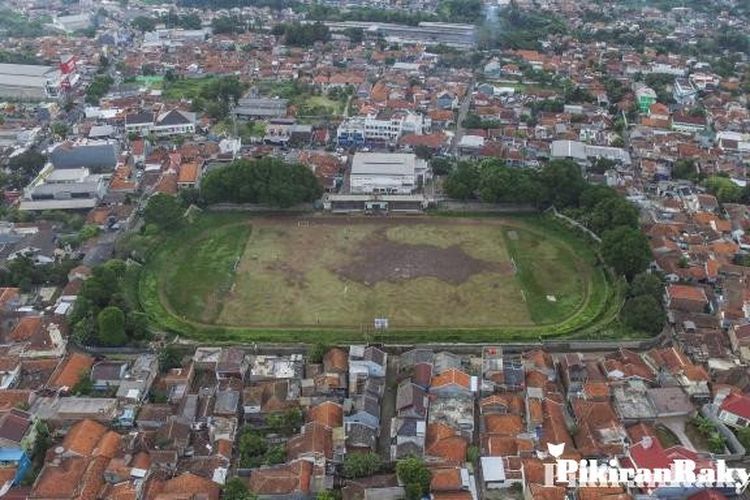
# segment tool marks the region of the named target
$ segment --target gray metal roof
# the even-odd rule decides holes
[[[352,163],[351,175],[413,175],[415,170],[416,158],[415,154],[405,153],[367,153],[359,152],[354,155]]]

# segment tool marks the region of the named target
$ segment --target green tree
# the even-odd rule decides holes
[[[636,297],[645,295],[653,297],[658,301],[661,302],[664,291],[664,284],[662,279],[658,274],[646,272],[642,272],[634,276],[634,277],[629,286],[628,295],[632,297]]]
[[[544,199],[548,204],[553,205],[560,209],[568,207],[577,207],[582,193],[586,186],[586,182],[583,177],[579,165],[571,160],[552,160],[541,172],[540,179],[544,192]]]
[[[131,25],[133,28],[142,32],[147,32],[154,31],[158,22],[155,18],[150,17],[146,16],[137,16],[132,20]]]
[[[293,408],[282,413],[274,414],[269,415],[266,419],[266,424],[272,432],[290,436],[297,432],[303,423],[303,416],[301,410],[297,408]]]
[[[340,496],[335,493],[337,492],[330,490],[324,490],[319,492],[318,492],[316,496],[316,500],[339,500]]]
[[[747,453],[750,453],[750,427],[742,427],[736,431],[737,437],[740,442],[745,448]]]
[[[222,498],[225,500],[256,500],[257,496],[250,492],[244,481],[238,477],[234,477],[225,483],[223,490]]]
[[[322,343],[316,343],[309,348],[308,355],[308,359],[310,363],[321,363],[323,359],[329,348],[326,344]]]
[[[92,381],[90,377],[90,371],[85,369],[81,374],[77,382],[70,391],[77,396],[90,396],[94,390]]]
[[[380,456],[376,453],[371,452],[367,453],[352,453],[345,456],[343,467],[344,476],[351,479],[370,476],[375,474],[382,468],[382,462]]]
[[[451,198],[462,200],[466,200],[474,197],[479,185],[480,176],[478,168],[474,163],[468,162],[459,162],[456,168],[449,175],[445,182],[444,187],[446,194]]]
[[[311,202],[319,198],[322,193],[322,188],[312,171],[304,165],[288,163],[268,157],[256,160],[239,160],[226,167],[212,171],[205,176],[201,184],[201,196],[207,204],[222,202],[243,203],[258,203],[278,207],[290,207],[301,202]]]
[[[240,437],[238,448],[240,456],[240,463],[242,467],[255,467],[261,465],[264,460],[264,456],[269,448],[265,438],[260,434],[247,428]]]
[[[430,162],[431,169],[435,175],[446,175],[450,173],[454,167],[454,162],[448,158],[442,157],[433,157]]]
[[[165,373],[172,369],[181,367],[182,360],[182,356],[176,348],[172,346],[165,346],[158,354],[159,372]]]
[[[639,228],[639,213],[637,208],[632,203],[619,196],[615,196],[601,201],[595,205],[589,216],[589,228],[597,234],[602,234],[606,231],[612,229],[622,226],[633,228]]]
[[[69,133],[69,129],[68,125],[62,122],[54,122],[51,126],[51,130],[54,135],[60,138],[64,139]]]
[[[181,221],[184,210],[179,200],[175,197],[161,193],[157,193],[150,198],[144,212],[144,219],[147,224],[155,224],[161,229],[166,231],[174,229],[179,226]]]
[[[125,316],[123,312],[119,307],[109,306],[100,311],[97,317],[98,332],[97,337],[99,343],[105,346],[117,346],[124,345],[128,340],[125,331]]]
[[[645,270],[648,266],[652,259],[651,250],[646,237],[640,230],[624,226],[605,232],[602,238],[601,253],[605,263],[613,268],[618,273],[630,280],[637,274]]]
[[[725,452],[726,448],[726,441],[724,437],[718,432],[712,432],[708,438],[708,447],[710,452],[717,454],[721,454]]]
[[[666,319],[666,315],[662,304],[650,295],[640,295],[640,296],[629,298],[625,303],[620,313],[621,318],[625,324],[634,330],[654,334],[658,334],[662,329]]]
[[[265,454],[264,459],[264,463],[267,465],[273,465],[283,463],[286,461],[286,450],[283,444],[281,444],[269,448]]]
[[[690,159],[678,159],[673,165],[671,174],[673,179],[685,179],[694,181],[698,179],[699,175],[698,169],[694,160]]]
[[[431,473],[425,464],[424,461],[416,457],[407,457],[398,461],[396,467],[397,476],[405,486],[406,492],[406,496],[408,500],[418,500],[429,493],[431,478]]]

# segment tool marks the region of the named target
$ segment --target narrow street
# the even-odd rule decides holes
[[[388,356],[385,389],[381,404],[380,434],[378,441],[378,450],[384,462],[390,461],[390,433],[391,421],[395,416],[395,412],[397,381],[398,356],[390,353]]]
[[[465,130],[462,124],[468,113],[470,107],[473,89],[474,89],[474,80],[472,79],[469,83],[466,94],[459,108],[456,126],[456,132],[451,143],[450,152],[454,154],[464,134]]]

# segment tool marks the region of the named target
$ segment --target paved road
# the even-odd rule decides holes
[[[465,130],[462,124],[468,113],[470,107],[474,85],[474,78],[470,82],[463,100],[460,105],[458,115],[456,127],[456,132],[450,147],[451,154],[455,152],[464,134]]]
[[[388,357],[385,390],[381,405],[380,434],[378,440],[378,450],[384,462],[390,462],[390,432],[391,420],[395,417],[396,391],[398,360],[398,356],[389,353]]]

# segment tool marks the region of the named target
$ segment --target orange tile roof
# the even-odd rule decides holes
[[[0,413],[5,412],[18,407],[28,405],[33,392],[29,390],[8,389],[6,390],[0,390]]]
[[[19,321],[11,333],[11,339],[17,342],[21,342],[30,339],[33,335],[37,333],[42,326],[43,321],[41,316],[24,316]]]
[[[694,286],[672,284],[667,289],[668,293],[671,298],[694,301],[705,302],[707,299],[705,292],[702,288]]]
[[[85,354],[73,352],[66,358],[58,368],[52,378],[50,386],[54,388],[60,388],[65,387],[72,388],[80,379],[84,375],[90,370],[94,363],[94,358]]]
[[[180,165],[177,183],[193,183],[197,182],[199,174],[199,164],[194,162],[184,163]]]
[[[68,452],[81,456],[91,456],[102,438],[107,432],[107,428],[102,424],[90,419],[85,419],[74,424],[67,433],[62,443],[62,447]]]
[[[425,451],[429,456],[440,458],[449,463],[463,463],[466,458],[466,453],[468,446],[466,438],[459,436],[455,430],[443,423],[432,423],[427,426],[425,442]]]
[[[89,459],[81,457],[71,457],[64,459],[58,466],[50,462],[45,464],[33,487],[31,497],[34,498],[75,498],[89,462]]]
[[[514,415],[490,414],[483,417],[484,421],[485,431],[488,433],[515,437],[523,431],[523,419],[518,415]]]
[[[313,464],[305,460],[298,460],[288,464],[268,468],[254,469],[251,473],[250,479],[248,484],[250,491],[259,495],[280,495],[298,493],[308,494],[310,492],[311,478],[313,470]]]
[[[188,472],[186,472],[165,482],[160,494],[155,497],[158,500],[173,498],[182,498],[178,495],[188,495],[188,498],[195,498],[199,496],[203,499],[208,500],[219,500],[220,490],[219,485],[210,480],[204,478]]]
[[[441,491],[451,491],[460,490],[462,486],[461,471],[459,467],[452,467],[450,468],[436,468],[431,470],[432,475],[431,477],[430,488],[432,492]]]
[[[332,401],[326,401],[311,408],[309,412],[309,420],[315,422],[319,423],[333,429],[334,428],[343,427],[343,410],[342,406]]]
[[[432,378],[431,385],[433,388],[451,385],[457,385],[469,389],[470,387],[470,376],[464,372],[458,369],[452,368]]]
[[[10,287],[0,287],[0,307],[4,307],[10,302],[17,299],[19,296],[19,289]]]
[[[323,357],[323,364],[327,372],[338,372],[343,373],[347,371],[348,367],[348,356],[347,352],[339,348],[335,347],[328,350]]]

